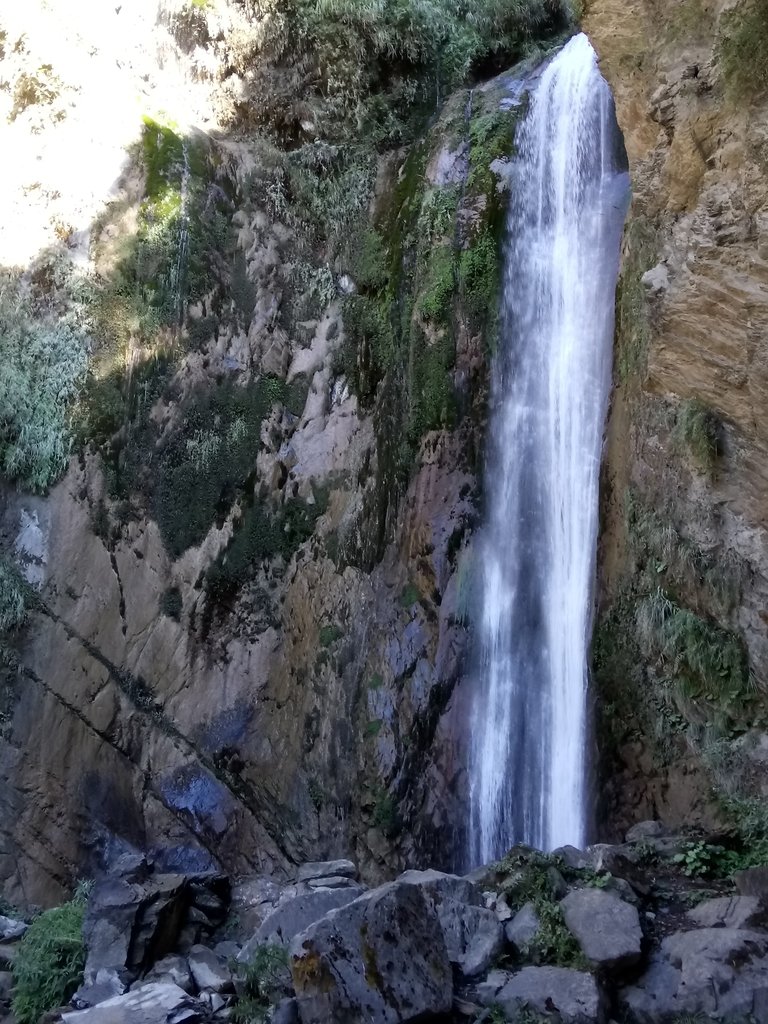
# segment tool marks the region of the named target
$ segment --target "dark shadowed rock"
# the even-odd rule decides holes
[[[402,1024],[428,1014],[447,1013],[452,1005],[452,970],[438,916],[420,887],[398,881],[378,888],[315,923],[295,939],[291,948],[293,981],[303,1024],[341,1024],[364,1021],[374,1024]]]
[[[589,1024],[603,1019],[603,999],[595,977],[588,973],[564,968],[547,966],[543,967],[527,967],[512,975],[505,975],[501,972],[494,972],[493,984],[478,991],[486,1005],[497,1004],[509,1020],[515,1020],[522,1009],[526,1008],[548,1016],[556,1017],[565,1024]],[[501,987],[495,988],[503,975],[505,979]]]
[[[642,935],[637,909],[619,898],[613,893],[594,888],[584,888],[570,893],[561,901],[561,906],[566,926],[576,939],[584,955],[593,962],[607,968],[622,968],[636,963],[640,960]]]
[[[259,945],[270,944],[289,945],[294,937],[329,912],[344,906],[359,897],[364,891],[363,887],[354,885],[339,889],[322,889],[305,892],[288,900],[267,916],[250,940],[246,942],[237,958],[241,962],[249,962]]]
[[[147,874],[147,869],[142,863],[132,864],[129,874],[118,878],[110,877],[96,883],[90,896],[83,927],[87,958],[84,976],[86,985],[93,983],[99,970],[109,969],[135,977],[146,971],[159,959],[185,945],[190,945],[209,935],[223,921],[229,896],[229,881],[223,876],[214,874],[197,876],[173,874]]]
[[[753,896],[768,904],[768,867],[761,866],[746,869],[735,873],[734,878],[736,888],[739,894],[745,896]]]
[[[341,859],[333,861],[305,863],[299,867],[296,876],[298,882],[306,881],[335,876],[340,876],[352,879],[357,879],[357,869],[354,863],[349,860]]]
[[[311,888],[342,888],[355,885],[354,881],[348,877],[333,875],[308,880],[307,885]]]

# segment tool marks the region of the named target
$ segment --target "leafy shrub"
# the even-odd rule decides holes
[[[711,472],[721,452],[721,423],[716,413],[698,400],[694,399],[684,403],[679,412],[676,428],[677,437],[686,445],[697,465],[704,471]]]
[[[558,30],[568,18],[566,6],[555,0],[366,0],[251,0],[250,8],[259,27],[249,38],[234,41],[232,60],[236,71],[248,75],[251,91],[237,111],[286,142],[295,143],[307,130],[335,140],[361,128],[377,143],[397,145],[409,136],[408,113],[427,103],[437,89],[444,92],[478,71],[509,66],[534,35]]]
[[[343,634],[341,629],[336,624],[326,624],[320,628],[318,637],[320,645],[325,648],[329,647],[342,637]]]
[[[725,14],[722,22],[723,28],[719,48],[719,54],[727,89],[735,99],[762,95],[768,88],[768,0],[744,0]]]
[[[691,611],[678,606],[660,588],[639,604],[637,619],[638,632],[649,654],[658,658],[665,671],[671,675],[681,696],[687,701],[700,702],[706,707],[713,704],[726,715],[738,717],[750,700],[752,687],[745,649],[740,637],[701,618]]]
[[[28,587],[14,564],[4,556],[0,556],[0,633],[6,632],[18,628],[23,622],[26,616],[27,598]]]
[[[33,491],[42,492],[52,485],[65,469],[70,450],[69,411],[84,378],[87,360],[86,337],[81,328],[70,319],[50,313],[37,314],[27,298],[22,295],[17,282],[12,281],[0,287],[0,407],[3,411],[0,423],[0,471],[7,478]]]
[[[227,513],[237,491],[253,471],[261,440],[261,424],[275,403],[286,397],[284,381],[266,375],[245,388],[228,383],[197,395],[187,405],[182,427],[171,436],[161,449],[157,473],[143,479],[143,485],[151,490],[155,514],[167,548],[174,557],[201,541],[218,515]],[[137,464],[135,472],[140,473],[146,468]],[[139,450],[136,454],[138,462],[143,458]]]
[[[171,587],[164,591],[160,599],[159,605],[161,614],[178,621],[180,617],[183,605],[182,597],[180,591],[177,587]]]
[[[232,1011],[232,1019],[238,1024],[254,1024],[265,1020],[270,1008],[290,985],[290,977],[288,969],[288,951],[283,947],[272,943],[258,946],[252,958],[243,966],[238,999]]]
[[[13,966],[15,989],[12,1011],[20,1024],[36,1024],[42,1014],[67,1002],[81,982],[85,959],[85,948],[81,933],[86,899],[79,893],[73,900],[61,906],[44,912],[34,920],[20,942]]]

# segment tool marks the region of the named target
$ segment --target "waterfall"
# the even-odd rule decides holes
[[[170,286],[174,299],[175,324],[179,327],[183,321],[184,305],[183,286],[189,247],[189,190],[190,170],[188,140],[184,138],[182,144],[182,164],[180,170],[180,207],[176,259],[170,273]]]
[[[629,195],[626,161],[609,88],[598,71],[595,53],[584,34],[573,38],[546,66],[532,88],[529,110],[517,133],[505,251],[500,344],[493,364],[486,477],[487,519],[479,537],[482,607],[478,630],[478,672],[474,682],[470,775],[471,861],[488,862],[519,842],[549,850],[566,843],[583,846],[587,834],[588,657],[598,520],[598,492],[602,437],[610,384],[614,302],[621,232]]]

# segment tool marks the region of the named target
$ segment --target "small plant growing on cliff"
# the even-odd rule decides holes
[[[696,464],[702,470],[711,474],[722,451],[722,426],[716,413],[698,400],[693,399],[684,403],[679,413],[676,428],[677,437],[687,448]]]
[[[20,1024],[35,1024],[42,1014],[67,1002],[81,982],[85,961],[85,949],[82,934],[82,927],[87,895],[81,888],[72,900],[59,907],[44,912],[33,921],[20,943],[13,967],[15,990],[12,1007],[14,1016]]]
[[[27,593],[27,587],[19,572],[10,560],[0,555],[0,633],[8,632],[19,627],[23,622],[26,615]]]
[[[284,947],[274,944],[266,944],[257,947],[252,958],[244,965],[237,965],[241,970],[242,991],[233,1009],[232,1018],[237,1024],[251,1024],[264,1021],[270,1008],[284,992],[290,988],[290,976],[288,970],[288,952]]]
[[[758,96],[768,91],[768,0],[747,0],[729,11],[723,20],[724,28],[720,44],[720,59],[727,90],[736,100],[749,96]]]

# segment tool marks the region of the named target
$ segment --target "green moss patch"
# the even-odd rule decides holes
[[[768,91],[768,0],[744,0],[723,16],[721,23],[721,36],[718,47],[720,63],[728,92],[735,99],[750,99],[762,96]]]

